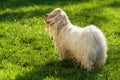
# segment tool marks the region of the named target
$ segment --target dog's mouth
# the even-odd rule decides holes
[[[47,19],[49,15],[47,13],[45,16],[45,20],[46,24],[50,24],[51,22],[52,21],[47,21]]]
[[[55,22],[48,20],[47,21],[47,16],[45,19],[46,24],[51,25],[55,24]]]
[[[50,26],[55,24],[56,23],[52,20],[49,19],[52,18],[56,15],[52,16],[48,14],[45,15],[45,20],[46,24]]]
[[[46,21],[47,24],[50,24],[52,22],[50,21]]]

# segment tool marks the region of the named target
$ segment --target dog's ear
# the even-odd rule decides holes
[[[56,8],[55,11],[57,13],[61,13],[62,9],[58,8]]]

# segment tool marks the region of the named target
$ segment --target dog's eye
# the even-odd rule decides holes
[[[57,15],[50,15],[50,18],[52,18],[56,16]]]

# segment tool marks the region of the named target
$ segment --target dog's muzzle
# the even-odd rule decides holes
[[[48,14],[46,14],[45,17],[48,17]]]

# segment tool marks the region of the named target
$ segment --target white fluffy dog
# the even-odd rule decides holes
[[[50,13],[46,15],[46,27],[49,31],[50,30],[51,35],[52,35],[55,42],[56,46],[60,53],[60,56],[59,56],[61,60],[68,58],[70,58],[74,60],[78,64],[89,71],[89,69],[90,71],[93,67],[100,66],[104,65],[107,57],[107,49],[106,40],[103,33],[97,28],[93,25],[88,26],[84,28],[80,28],[71,24],[66,14],[62,9],[58,8],[56,8]]]

